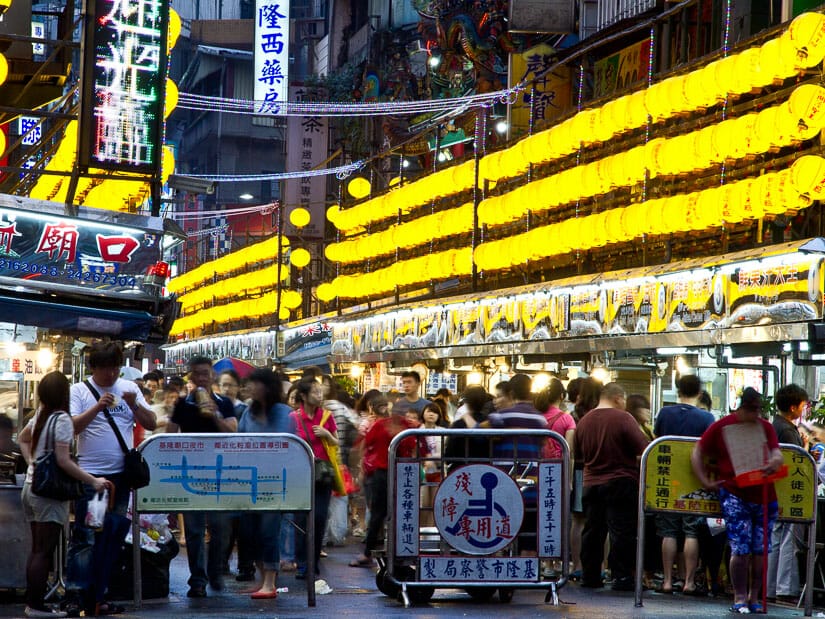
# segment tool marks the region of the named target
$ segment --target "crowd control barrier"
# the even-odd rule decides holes
[[[314,457],[310,445],[293,434],[271,433],[171,433],[153,435],[142,442],[139,448],[150,467],[151,483],[133,493],[132,540],[140,540],[139,513],[166,513],[216,511],[258,511],[309,512],[306,535],[307,549],[307,574],[315,574],[315,549],[314,530]],[[142,605],[140,543],[133,543],[135,605],[138,609]],[[308,606],[315,606],[315,588],[310,577],[307,588]]]
[[[476,599],[489,599],[498,591],[500,601],[509,602],[515,589],[547,589],[546,602],[559,603],[557,591],[566,583],[569,569],[569,447],[561,435],[548,430],[503,430],[474,428],[469,430],[425,429],[406,430],[397,435],[390,444],[387,536],[385,553],[374,552],[380,566],[375,581],[381,591],[392,597],[400,596],[405,606],[430,600],[436,588],[460,588]],[[555,441],[561,450],[558,458],[518,457],[520,440]],[[544,580],[542,561],[561,560],[561,575]],[[401,455],[405,452],[411,441],[415,445],[412,455]],[[427,443],[435,442],[440,448],[427,450]]]
[[[665,436],[652,441],[641,456],[638,511],[636,577],[635,584],[635,607],[642,607],[642,579],[645,536],[644,514],[661,512],[721,518],[722,514],[717,494],[704,489],[692,469],[690,457],[698,438]],[[816,500],[817,485],[816,464],[809,453],[796,445],[780,444],[785,464],[788,468],[788,475],[774,482],[778,499],[779,513],[778,520],[808,525],[807,583],[813,582],[815,550]],[[813,607],[813,586],[805,588],[805,616],[811,616]],[[767,570],[767,560],[763,565]]]

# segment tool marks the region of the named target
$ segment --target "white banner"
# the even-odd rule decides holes
[[[288,0],[256,0],[254,47],[254,72],[255,80],[254,95],[257,113],[279,115],[282,109],[281,103],[288,99],[288,86],[290,23],[290,8]]]
[[[400,557],[405,556],[417,556],[419,545],[419,499],[420,465],[417,461],[412,463],[396,463],[395,515],[396,541],[395,555]]]

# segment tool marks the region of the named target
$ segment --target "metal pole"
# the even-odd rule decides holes
[[[310,494],[311,496],[311,508],[308,515],[305,536],[306,541],[307,563],[307,570],[305,575],[307,588],[308,607],[316,607],[315,575],[316,573],[315,556],[316,558],[315,546],[316,542],[315,537],[315,511],[317,507],[314,484]],[[313,458],[311,463],[311,479],[315,480],[315,463]]]
[[[133,593],[135,608],[139,610],[142,606],[142,574],[139,518],[137,498],[137,491],[133,489],[131,492],[132,510],[132,517],[131,526],[133,554],[132,552],[133,566]]]
[[[644,555],[645,530],[644,513],[644,502],[646,483],[647,458],[651,449],[652,444],[646,448],[641,457],[640,462],[640,468],[639,485],[637,505],[637,536],[636,559],[635,581],[634,594],[634,606],[638,608],[643,607],[642,596],[642,586]]]

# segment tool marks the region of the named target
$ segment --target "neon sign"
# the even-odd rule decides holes
[[[94,0],[84,39],[83,89],[80,140],[80,165],[85,168],[92,167],[154,174],[160,166],[166,59],[166,38],[169,11],[168,0]]]

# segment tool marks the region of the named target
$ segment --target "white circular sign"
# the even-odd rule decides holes
[[[435,523],[442,537],[457,551],[477,555],[491,554],[509,545],[520,530],[524,515],[524,502],[517,483],[504,472],[491,465],[467,465],[451,472],[441,483],[436,494],[433,507]]]

